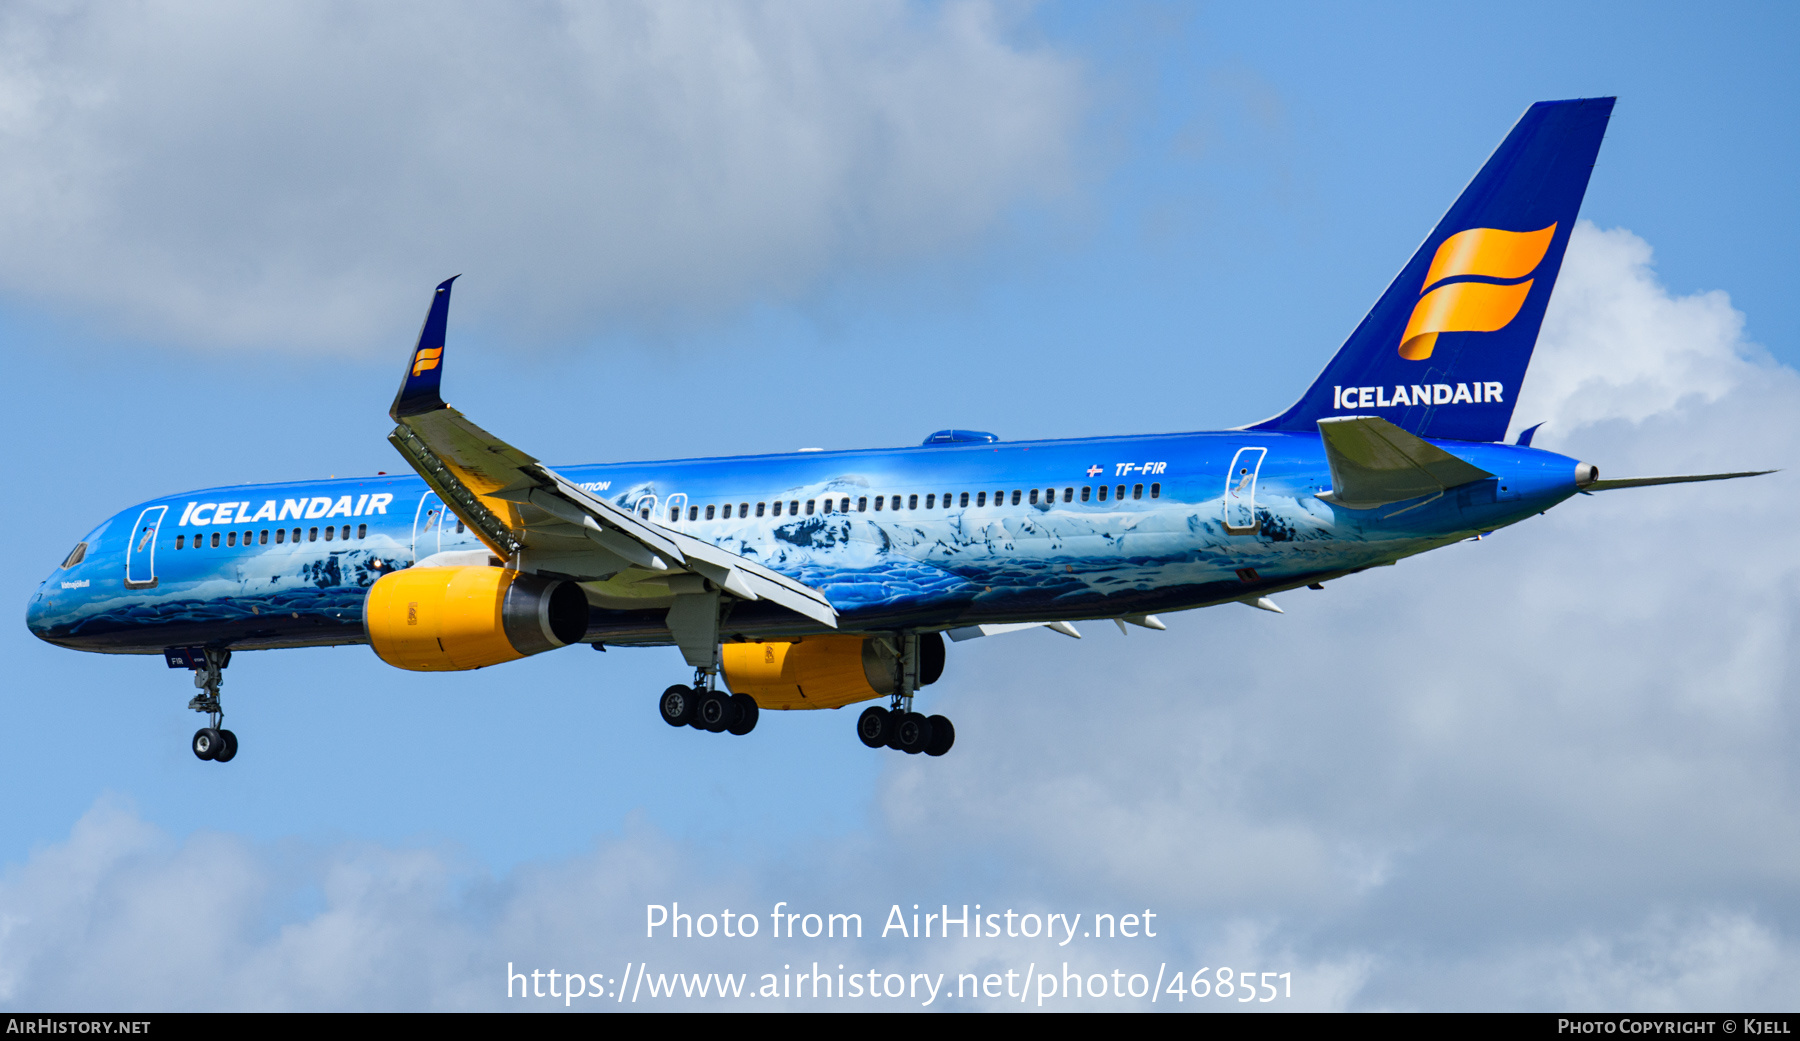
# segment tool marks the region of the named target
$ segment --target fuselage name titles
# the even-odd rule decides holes
[[[335,499],[326,496],[264,501],[259,508],[251,512],[253,501],[211,503],[194,501],[187,504],[176,526],[225,526],[266,521],[283,522],[292,519],[314,519],[348,516],[384,515],[395,496],[387,492],[356,496],[344,495]]]

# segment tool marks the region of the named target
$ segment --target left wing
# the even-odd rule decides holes
[[[580,581],[601,581],[629,571],[667,583],[674,594],[716,593],[746,601],[767,600],[834,629],[837,614],[822,593],[743,556],[656,523],[591,494],[522,451],[492,435],[443,402],[440,390],[451,278],[437,287],[408,371],[389,413],[398,424],[388,438],[441,499],[494,553],[516,570],[547,573]]]

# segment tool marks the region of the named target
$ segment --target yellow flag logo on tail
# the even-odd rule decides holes
[[[440,358],[444,348],[427,348],[417,351],[412,369],[412,375],[416,377],[422,373],[438,366]]]
[[[1547,252],[1557,225],[1530,232],[1512,232],[1489,228],[1472,228],[1449,237],[1437,250],[1421,288],[1423,294],[1412,313],[1399,345],[1399,356],[1416,362],[1430,358],[1439,332],[1494,332],[1508,325],[1522,308],[1534,280],[1505,285],[1476,282],[1437,283],[1459,276],[1476,276],[1499,279],[1517,279],[1534,272]]]

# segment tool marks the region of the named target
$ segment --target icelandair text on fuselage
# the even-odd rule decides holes
[[[1333,410],[1341,410],[1463,403],[1497,403],[1503,401],[1504,385],[1498,381],[1468,384],[1395,385],[1390,395],[1386,387],[1352,387],[1334,386]]]
[[[375,493],[356,496],[344,495],[337,498],[320,497],[278,500],[266,500],[252,513],[253,502],[187,503],[177,526],[228,526],[267,520],[281,522],[291,519],[314,519],[349,516],[385,515],[394,495],[387,493]]]
[[[869,935],[884,938],[1047,938],[1064,947],[1079,934],[1084,938],[1153,938],[1156,913],[1148,909],[1134,913],[1020,913],[1013,910],[982,912],[980,904],[962,905],[957,915],[947,903],[934,910],[914,905],[910,914],[894,903],[876,934],[871,916]],[[679,903],[646,905],[646,938],[753,938],[764,932],[762,917],[751,913],[682,911]],[[776,938],[863,938],[865,921],[860,913],[826,913],[791,910],[787,901],[778,902],[768,916],[768,936]]]

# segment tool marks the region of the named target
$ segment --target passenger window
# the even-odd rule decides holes
[[[1160,483],[1153,483],[1150,487],[1150,496],[1152,499],[1156,499],[1160,497]]]
[[[715,519],[715,506],[710,504],[705,507],[705,519],[709,521]]]
[[[935,508],[935,493],[926,495],[925,508],[929,510]]]
[[[918,496],[914,494],[909,496],[908,503],[908,509],[918,509]]]
[[[1103,502],[1107,501],[1109,492],[1109,488],[1106,486],[1099,486],[1097,500]]]
[[[765,514],[766,503],[760,501],[756,506],[756,511],[755,515],[760,518],[764,516]]]
[[[981,507],[986,505],[987,495],[985,491],[977,492],[976,506]]]
[[[265,529],[258,533],[258,545],[267,544],[269,539],[269,531]]]
[[[179,550],[185,547],[185,535],[178,535],[175,544],[175,548]],[[66,568],[72,566],[72,561],[74,561],[75,554],[72,552],[61,567]]]
[[[1039,492],[1036,488],[1030,490],[1029,497],[1029,505],[1038,505]]]
[[[810,516],[814,513],[816,500],[807,500],[806,502],[805,509],[806,515]]]
[[[314,542],[318,540],[319,530],[316,526],[312,528],[308,529],[308,542]]]
[[[1064,489],[1063,501],[1066,503],[1073,501],[1074,490],[1072,486]],[[1084,488],[1083,500],[1086,501],[1086,494]]]
[[[738,517],[741,519],[749,517],[749,503],[740,503],[738,507]]]
[[[1115,491],[1115,498],[1121,500],[1124,498],[1126,491],[1126,486],[1122,485],[1118,485]]]
[[[237,539],[237,532],[233,531],[227,533],[226,544],[229,547],[235,547]]]
[[[672,523],[679,522],[680,518],[680,505],[675,505],[670,507],[669,520]]]
[[[695,506],[690,506],[688,520],[691,522],[699,520],[699,508],[696,504]]]
[[[1022,494],[1020,490],[1014,489],[1011,494],[1011,504],[1016,506],[1021,504],[1021,500]],[[1035,489],[1032,496],[1035,502]]]
[[[1135,500],[1141,499],[1143,496],[1144,487],[1141,483],[1133,486],[1132,497]]]
[[[278,544],[283,544],[285,540],[286,529],[277,529],[275,532],[275,542]]]
[[[772,512],[773,516],[779,517],[782,513],[783,502],[777,501],[773,503]]]
[[[324,527],[324,537],[325,541],[332,541],[335,534],[335,528],[331,526]]]
[[[292,541],[296,543],[301,542],[302,529],[297,528],[292,530]]]
[[[459,518],[456,527],[456,531],[459,535],[465,533],[465,522]],[[361,526],[366,529],[366,525]],[[359,533],[359,538],[363,537]]]
[[[969,492],[964,492],[960,494],[960,507],[966,508],[969,504]]]
[[[788,503],[788,515],[797,515],[799,511],[799,502],[795,500],[790,500]]]
[[[357,539],[360,540],[366,538],[367,532],[367,524],[359,524],[357,531]]]
[[[723,506],[721,515],[723,519],[730,519],[733,514],[733,505],[728,503]]]
[[[877,496],[874,500],[874,509],[878,512],[883,509],[884,496]],[[898,497],[896,497],[896,508],[898,508]]]

